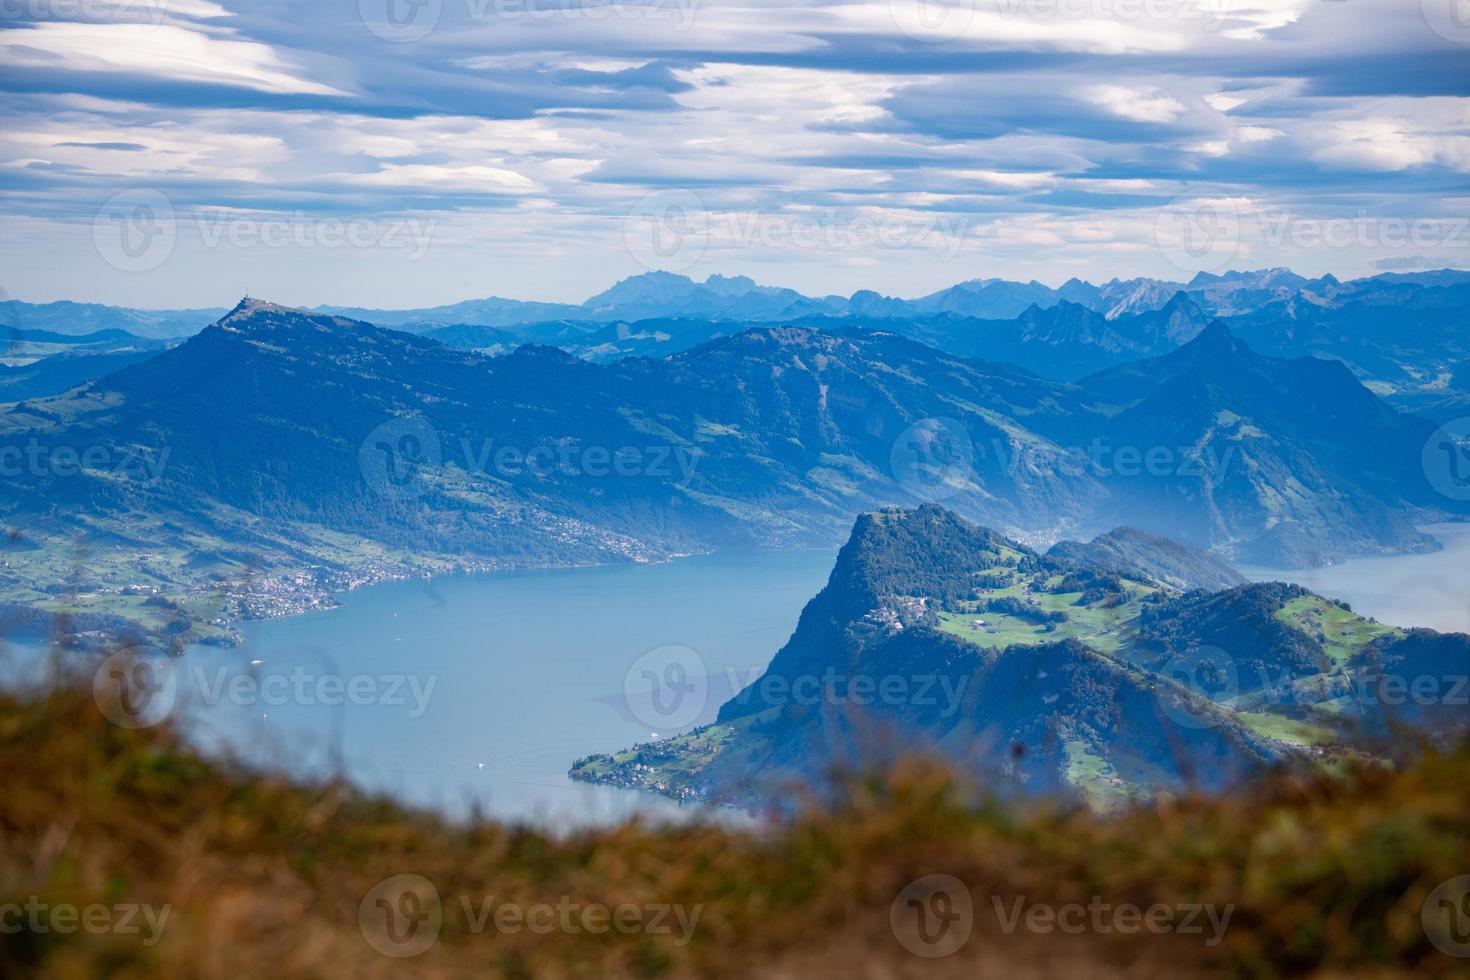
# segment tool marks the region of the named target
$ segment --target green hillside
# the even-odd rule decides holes
[[[1107,541],[1092,555],[1085,544],[1042,555],[933,505],[911,511],[885,510],[859,519],[827,586],[805,609],[790,641],[776,655],[767,673],[721,707],[717,723],[678,737],[580,760],[573,777],[665,793],[743,803],[784,798],[791,781],[809,781],[827,770],[887,763],[898,746],[936,751],[1001,793],[1076,793],[1103,808],[1159,793],[1229,787],[1268,765],[1289,760],[1332,765],[1360,750],[1353,739],[1429,718],[1366,689],[1369,671],[1389,662],[1398,676],[1431,671],[1447,679],[1470,668],[1470,636],[1443,636],[1431,646],[1296,586],[1273,582],[1181,591],[1142,566],[1156,567],[1140,542],[1133,567]],[[1180,545],[1159,545],[1173,570],[1192,561]],[[1460,727],[1468,720],[1445,710],[1434,714],[1435,728]]]

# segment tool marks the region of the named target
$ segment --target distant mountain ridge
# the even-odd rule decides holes
[[[56,394],[146,359],[169,345],[168,340],[144,338],[120,329],[112,328],[74,335],[45,330],[10,327],[0,329],[0,404]]]
[[[838,331],[854,325],[900,333],[956,354],[1017,364],[1043,376],[1068,381],[1135,359],[1165,354],[1191,339],[1213,319],[1223,319],[1259,352],[1286,357],[1309,355],[1341,360],[1393,406],[1444,422],[1470,414],[1470,381],[1462,367],[1470,360],[1470,336],[1462,327],[1470,306],[1470,272],[1454,270],[1383,274],[1345,282],[1329,274],[1312,280],[1284,268],[1197,275],[1187,282],[1140,278],[1116,279],[1097,285],[1073,278],[1054,288],[1033,280],[1022,284],[993,278],[969,280],[925,296],[905,300],[862,289],[849,296],[808,296],[789,288],[764,286],[745,276],[711,275],[701,282],[677,273],[652,272],[628,278],[580,303],[531,302],[491,297],[420,309],[391,310],[330,306],[315,311],[423,334],[469,349],[503,353],[522,343],[548,344],[598,362],[633,356],[665,357],[750,326],[806,326]],[[225,310],[147,311],[62,302],[38,306],[11,301],[0,305],[0,326],[65,334],[122,328],[147,337],[177,337],[194,333]],[[74,366],[49,378],[87,380],[101,371],[78,375]],[[35,388],[34,394],[54,393],[54,379]]]
[[[47,331],[67,335],[90,334],[107,330],[122,330],[137,336],[154,339],[181,337],[195,333],[212,323],[227,312],[227,308],[148,310],[66,301],[36,304],[15,300],[2,300],[0,304],[0,330],[7,327],[24,331]]]
[[[677,273],[649,272],[627,278],[579,303],[540,302],[490,297],[432,307],[392,310],[336,305],[315,306],[311,312],[345,316],[382,325],[423,329],[455,323],[497,327],[556,320],[612,321],[668,317],[710,318],[750,322],[819,315],[911,318],[941,315],[1000,320],[1016,319],[1031,306],[1046,309],[1067,301],[1111,318],[1161,310],[1180,292],[1209,316],[1235,316],[1293,300],[1331,308],[1355,302],[1400,303],[1425,290],[1454,291],[1460,305],[1470,285],[1470,272],[1449,269],[1422,273],[1390,273],[1344,282],[1330,275],[1311,280],[1281,268],[1199,275],[1187,282],[1144,278],[1114,279],[1099,285],[1072,278],[1055,289],[1034,280],[1023,283],[994,278],[969,280],[924,296],[904,300],[861,289],[849,296],[809,296],[789,288],[764,286],[745,276],[709,275],[702,283]],[[0,325],[75,333],[115,327],[148,337],[187,335],[218,319],[225,309],[143,310],[68,302],[33,304],[9,300],[0,303]]]
[[[1327,308],[1357,301],[1379,301],[1420,289],[1470,289],[1470,273],[1453,270],[1419,274],[1386,274],[1344,283],[1331,276],[1311,280],[1282,268],[1214,275],[1200,274],[1188,282],[1141,278],[1094,284],[1074,279],[1054,289],[1038,282],[1020,283],[997,279],[973,279],[925,296],[904,300],[861,289],[850,296],[809,296],[788,288],[763,286],[746,277],[711,275],[703,283],[678,273],[650,272],[628,278],[578,304],[531,303],[495,298],[431,308],[389,311],[341,307],[319,307],[315,311],[347,315],[387,325],[438,324],[472,321],[494,327],[556,319],[608,320],[679,316],[725,319],[746,322],[821,315],[903,318],[946,315],[984,319],[1014,319],[1031,306],[1045,309],[1066,301],[1101,314],[1107,319],[1162,310],[1180,292],[1209,316],[1234,316],[1297,297]]]

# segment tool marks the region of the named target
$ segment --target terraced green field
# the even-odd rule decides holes
[[[1060,576],[1031,580],[1012,574],[1012,584],[1004,587],[980,590],[977,599],[959,603],[957,609],[939,611],[939,627],[945,632],[988,649],[1003,649],[1009,646],[1076,639],[1103,653],[1118,653],[1128,645],[1141,601],[1158,590],[1137,583],[1127,582],[1121,599],[1083,604],[1083,592],[1043,592],[1046,587],[1056,588],[1061,582]],[[1065,615],[1064,621],[1040,623],[1021,615],[984,609],[985,603],[995,599],[1015,599],[1034,606],[1039,613]]]
[[[1365,619],[1337,604],[1317,596],[1303,596],[1286,604],[1275,614],[1278,620],[1312,636],[1320,636],[1326,651],[1337,667],[1342,667],[1361,652],[1369,643],[1385,635],[1402,633],[1397,629]]]
[[[1316,746],[1329,745],[1336,741],[1336,735],[1330,728],[1291,718],[1283,714],[1268,711],[1258,712],[1241,711],[1235,714],[1235,718],[1263,737],[1301,746]]]

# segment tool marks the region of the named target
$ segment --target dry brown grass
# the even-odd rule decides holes
[[[145,947],[138,936],[22,932],[0,936],[0,975],[167,977],[603,977],[684,976],[1003,977],[1251,975],[1446,975],[1470,962],[1439,953],[1426,937],[1419,915],[1426,896],[1441,881],[1470,872],[1470,750],[1424,757],[1399,772],[1363,767],[1337,778],[1282,775],[1235,799],[1176,801],[1107,818],[1065,807],[980,805],[940,768],[914,762],[880,779],[854,781],[842,802],[759,832],[700,826],[653,828],[632,824],[562,838],[482,821],[454,823],[332,784],[302,785],[199,757],[167,730],[125,731],[106,722],[85,690],[64,688],[39,697],[0,696],[0,902],[168,904],[171,911],[159,943]],[[989,898],[1023,896],[1031,903],[1120,902],[1235,906],[1224,941],[1212,948],[1193,935],[1006,934],[998,927]],[[461,895],[513,903],[679,904],[702,913],[687,945],[663,935],[475,932],[458,903]],[[955,875],[975,896],[975,933],[953,957],[926,961],[906,951],[889,928],[889,906],[907,882],[934,873]],[[442,930],[433,948],[410,960],[382,956],[358,926],[359,905],[378,881],[404,872],[425,876],[443,898]]]

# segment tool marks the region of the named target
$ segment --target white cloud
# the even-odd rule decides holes
[[[1140,122],[1163,123],[1172,122],[1185,112],[1185,106],[1180,101],[1154,88],[1135,88],[1119,85],[1094,85],[1083,89],[1083,95],[1087,100],[1118,117]]]
[[[948,174],[961,179],[979,181],[996,187],[1023,190],[1038,189],[1053,186],[1058,182],[1057,176],[1049,172],[1010,172],[991,170],[973,170],[964,169],[947,171]]]
[[[839,4],[825,9],[836,25],[847,30],[898,36],[938,44],[954,44],[990,49],[1013,47],[1036,47],[1115,54],[1176,51],[1189,46],[1188,33],[1178,21],[1075,16],[1066,3],[995,3],[990,10],[974,0],[940,3],[896,0],[892,2]]]
[[[345,95],[340,90],[305,79],[300,69],[287,64],[270,45],[215,37],[169,24],[46,22],[27,29],[0,30],[0,51],[13,66],[90,72],[102,71],[136,73],[174,80],[245,87],[267,92],[330,95]]]
[[[1265,126],[1244,125],[1236,127],[1233,133],[1233,139],[1243,143],[1252,143],[1269,141],[1284,135],[1281,130]]]
[[[1299,20],[1312,4],[1318,4],[1322,0],[1201,0],[1202,9],[1210,10],[1228,23],[1235,25],[1222,32],[1223,36],[1230,39],[1251,41],[1260,40],[1269,32],[1291,25]]]
[[[331,175],[344,183],[371,186],[400,188],[406,191],[417,188],[503,194],[532,194],[540,189],[536,182],[509,168],[478,165],[446,166],[422,164],[388,165],[371,173]]]
[[[1220,92],[1205,96],[1206,102],[1213,108],[1222,113],[1227,113],[1250,102],[1249,98],[1240,95]]]
[[[1330,113],[1324,119],[1311,121],[1305,134],[1311,148],[1311,158],[1328,167],[1372,171],[1396,171],[1437,164],[1461,172],[1470,171],[1470,99],[1450,98],[1422,99],[1378,99],[1350,110]]]

